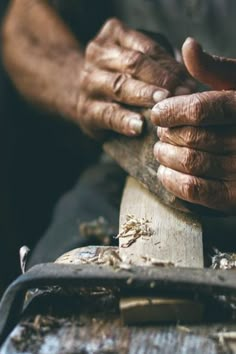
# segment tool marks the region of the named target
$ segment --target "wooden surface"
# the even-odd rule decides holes
[[[128,215],[133,215],[135,220],[142,220],[143,218],[147,221],[151,232],[150,236],[140,237],[128,247],[124,247],[127,242],[127,237],[120,238],[119,247],[121,257],[123,261],[133,264],[147,266],[154,263],[158,266],[173,266],[195,268],[203,268],[203,260],[202,227],[198,219],[189,214],[175,210],[161,203],[157,197],[151,193],[132,177],[128,177],[123,194],[120,211],[120,232],[122,231]],[[124,323],[129,324],[172,322],[182,321],[190,323],[193,322],[198,322],[202,319],[203,311],[203,304],[196,301],[190,301],[187,299],[182,299],[172,298],[170,293],[166,298],[151,298],[152,292],[150,288],[150,297],[131,299],[127,297],[120,300],[120,308]]]
[[[203,267],[203,256],[202,229],[201,225],[197,218],[168,207],[162,204],[156,197],[143,187],[133,178],[129,176],[123,194],[120,211],[120,225],[122,226],[125,221],[128,214],[132,214],[138,218],[148,218],[151,222],[150,226],[153,231],[152,236],[144,239],[140,238],[128,248],[122,248],[122,243],[127,241],[127,239],[120,238],[120,254],[123,259],[139,265],[147,263],[145,258],[153,258],[154,260],[168,262],[180,267]]]
[[[74,353],[93,354],[103,354],[107,353],[118,354],[192,354],[227,354],[236,353],[233,349],[235,340],[226,340],[221,344],[217,338],[213,338],[215,333],[220,330],[224,330],[235,331],[235,326],[227,328],[223,325],[197,326],[172,326],[166,327],[162,326],[156,327],[124,327],[116,316],[106,319],[100,315],[95,314],[88,316],[69,316],[64,324],[42,335],[36,332],[32,335],[31,330],[28,330],[28,336],[24,334],[25,341],[21,342],[20,338],[25,330],[24,326],[18,326],[0,351],[1,354],[21,354],[25,353],[36,354],[70,354]]]

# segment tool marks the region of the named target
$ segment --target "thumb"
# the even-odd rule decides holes
[[[196,79],[210,86],[214,89],[219,90],[236,89],[236,59],[214,56],[207,53],[203,51],[201,45],[194,39],[189,37],[185,41],[182,47],[182,53],[184,62],[190,74]]]

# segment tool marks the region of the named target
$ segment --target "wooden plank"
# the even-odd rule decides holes
[[[120,211],[120,232],[121,236],[125,236],[124,232],[127,219],[134,223],[131,229],[136,229],[139,222],[146,224],[150,233],[142,237],[137,238],[134,242],[127,247],[134,236],[124,237],[120,237],[119,245],[120,255],[123,261],[133,264],[147,266],[147,265],[168,266],[188,267],[193,268],[202,268],[204,263],[203,254],[202,231],[202,227],[200,222],[196,216],[178,211],[164,205],[151,193],[132,177],[128,177],[127,181],[123,194]],[[202,303],[181,299],[170,298],[154,299],[150,300],[152,292],[150,288],[150,297],[131,299],[127,297],[120,300],[120,308],[125,324],[171,321],[196,322],[202,319],[203,307]]]
[[[147,263],[144,257],[153,258],[158,261],[169,262],[176,266],[183,267],[203,268],[203,262],[202,227],[198,217],[178,211],[164,205],[151,193],[132,177],[128,177],[126,185],[123,194],[120,211],[120,227],[124,224],[128,214],[133,214],[137,219],[145,218],[151,221],[150,226],[154,233],[148,238],[140,238],[128,248],[123,248],[122,245],[127,239],[120,238],[120,254],[123,259],[137,265],[144,265]]]
[[[80,316],[74,314],[62,319],[63,324],[58,327],[44,333],[37,332],[33,332],[29,327],[28,331],[23,324],[17,326],[8,339],[0,352],[6,354],[18,354],[29,353],[52,354],[90,353],[103,354],[101,353],[127,354],[157,354],[155,353],[168,354],[172,353],[179,354],[198,354],[202,353],[207,354],[223,354],[236,353],[235,350],[231,352],[226,339],[221,345],[217,339],[213,339],[214,334],[218,332],[219,328],[219,324],[206,326],[190,326],[186,327],[178,326],[167,327],[161,326],[157,326],[123,327],[119,319],[116,315],[105,317],[95,313],[90,315]],[[235,325],[230,327],[226,324],[222,324],[220,328],[224,328],[225,331],[235,331]],[[31,319],[25,319],[24,322],[29,321],[34,321],[31,316]]]

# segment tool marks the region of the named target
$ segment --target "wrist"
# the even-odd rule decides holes
[[[66,118],[71,120],[78,124],[78,116],[77,111],[78,99],[80,92],[80,81],[84,63],[84,58],[82,54],[77,50],[70,50],[67,55],[62,58],[62,56],[58,55],[59,64],[62,68],[61,72],[59,72],[59,77],[57,77],[57,93],[55,96],[55,106],[57,113],[58,113]],[[55,74],[52,75],[55,77]]]

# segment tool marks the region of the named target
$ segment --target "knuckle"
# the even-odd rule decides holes
[[[196,141],[196,133],[190,128],[186,128],[184,134],[184,140],[187,146],[189,146],[193,145]]]
[[[182,165],[185,171],[189,172],[189,174],[192,170],[195,162],[195,158],[194,153],[190,150],[185,150],[185,152],[182,157]]]
[[[199,200],[199,196],[201,188],[201,186],[198,180],[195,178],[191,176],[189,176],[186,181],[186,182],[182,184],[182,194],[184,198],[188,200],[195,201]]]
[[[107,20],[102,28],[101,32],[107,32],[114,31],[114,29],[121,27],[122,27],[122,24],[120,20],[114,17],[112,18],[110,18]]]
[[[184,170],[188,173],[193,174],[199,172],[200,169],[203,164],[203,157],[202,153],[194,150],[187,149],[183,155],[183,159],[182,163]]]
[[[95,40],[94,42],[93,40],[89,42],[86,47],[85,51],[85,55],[86,59],[91,59],[93,57],[97,47],[97,43],[96,45]]]
[[[195,147],[199,145],[202,140],[203,138],[204,140],[203,132],[201,132],[198,130],[191,127],[186,127],[184,133],[184,140],[187,146],[191,146]]]
[[[82,90],[87,86],[89,79],[89,73],[88,71],[84,69],[84,70],[81,71],[80,76],[80,86]]]
[[[189,116],[190,118],[196,125],[203,124],[206,119],[207,115],[207,108],[206,99],[204,95],[200,94],[194,94],[191,96],[190,97],[189,112]]]
[[[154,55],[158,52],[160,51],[160,49],[158,45],[154,42],[151,40],[148,41],[143,44],[143,53],[149,56],[153,56]]]
[[[129,120],[126,115],[125,112],[122,112],[120,116],[119,123],[120,131],[121,131],[126,134],[127,133],[130,131],[130,127],[129,122],[130,124]]]
[[[185,127],[184,130],[182,138],[186,146],[201,150],[207,147],[212,149],[213,148],[219,145],[219,137],[215,134],[206,130],[207,129],[196,127]],[[222,145],[222,149],[224,149],[223,143]]]
[[[85,120],[84,119],[87,113],[87,106],[85,97],[83,95],[79,95],[78,101],[77,104],[77,113],[81,120]]]
[[[117,74],[115,74],[111,84],[111,88],[114,96],[118,98],[122,95],[122,91],[124,86],[128,79],[127,75],[119,73]]]
[[[181,85],[181,83],[186,76],[186,72],[180,64],[175,62],[172,58],[166,57],[159,59],[159,64],[162,69],[159,78],[160,85],[172,91],[179,85]]]
[[[141,85],[134,85],[133,90],[133,95],[137,98],[135,99],[141,102],[142,102],[143,106],[146,105],[149,107],[153,105],[149,103],[152,99],[153,93],[155,91],[155,87],[150,85],[143,84]]]
[[[104,107],[103,116],[104,122],[107,127],[111,129],[114,129],[115,125],[115,117],[117,113],[117,111],[119,107],[119,105],[115,103],[110,103],[112,104],[107,104],[105,108]]]
[[[165,101],[161,102],[161,108],[159,108],[159,112],[158,113],[160,121],[164,123],[166,127],[167,126],[173,126],[173,116],[175,116],[176,109],[175,102],[175,101],[171,99],[170,101],[166,102]]]
[[[127,72],[134,76],[136,76],[139,71],[140,67],[142,64],[144,60],[144,56],[141,52],[137,51],[133,51],[135,52],[132,52],[128,55],[125,64],[124,62],[124,66]]]

